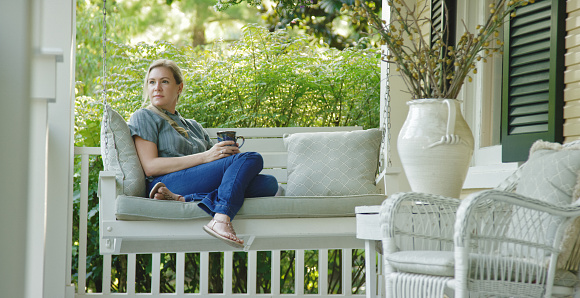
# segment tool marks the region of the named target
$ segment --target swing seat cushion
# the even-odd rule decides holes
[[[355,216],[355,207],[363,205],[377,205],[383,202],[387,196],[379,194],[371,194],[367,195],[335,196],[322,196],[310,197],[290,196],[246,198],[242,207],[236,216],[236,219],[275,218],[306,218]],[[120,220],[184,220],[205,218],[210,216],[194,203],[188,203],[173,201],[152,200],[147,198],[119,195],[116,201],[116,218]]]
[[[393,268],[399,272],[405,272],[417,274],[440,276],[451,277],[455,277],[455,257],[453,251],[400,251],[385,255],[386,259]],[[561,286],[570,287],[576,285],[579,280],[575,274],[569,271],[557,268],[554,283],[555,286]],[[493,264],[501,263],[501,255],[496,262],[489,262]]]

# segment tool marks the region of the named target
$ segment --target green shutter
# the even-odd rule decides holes
[[[437,31],[442,33],[444,39],[448,39],[447,45],[455,46],[455,41],[456,9],[456,0],[431,0],[431,17],[432,23],[431,34],[430,39],[432,44],[438,40],[438,35],[435,35]],[[445,21],[447,17],[449,21],[448,23],[449,27],[447,31],[445,29]],[[448,13],[448,17],[444,14],[447,12]]]
[[[455,46],[456,24],[456,14],[457,16],[456,7],[456,0],[431,0],[430,5],[431,3],[431,20],[432,22],[430,36],[430,41],[432,45],[440,39],[444,39],[446,46]],[[452,73],[454,68],[453,64],[448,64],[442,61],[440,68],[445,69],[445,73]],[[440,54],[440,58],[448,59],[448,48],[444,47]],[[444,81],[447,85],[445,89],[450,88],[450,81]],[[447,24],[448,28],[445,28]]]
[[[504,49],[502,108],[502,158],[504,162],[525,161],[528,157],[529,148],[533,142],[539,139],[558,142],[563,141],[563,89],[564,59],[565,15],[565,0],[537,0],[532,4],[518,8],[516,15],[505,27],[506,42]]]

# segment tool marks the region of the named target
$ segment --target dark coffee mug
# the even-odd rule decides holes
[[[239,148],[241,148],[245,142],[245,138],[242,136],[237,136],[236,138],[236,131],[219,131],[218,130],[217,135],[218,142],[227,141],[233,141],[236,143],[237,143],[237,139],[240,139],[240,137],[243,141]],[[236,146],[234,145],[229,145],[232,146]]]

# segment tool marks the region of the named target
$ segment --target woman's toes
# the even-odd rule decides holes
[[[167,200],[184,201],[183,197],[179,195],[173,193],[166,187],[160,187],[158,190],[158,191],[154,196],[155,199],[162,200]]]
[[[165,195],[161,193],[157,192],[159,193],[157,193],[154,195],[154,199],[161,200],[166,200]]]
[[[237,237],[238,236],[234,234],[230,234],[230,239],[239,243],[243,244],[244,242],[244,241]]]
[[[235,241],[241,244],[245,243],[244,242],[244,241],[238,238],[236,234],[231,225],[231,223],[221,222],[218,221],[215,225],[219,225],[219,228],[215,231],[231,240]]]

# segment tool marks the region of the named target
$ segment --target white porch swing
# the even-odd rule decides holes
[[[378,205],[386,199],[384,179],[385,174],[398,174],[397,170],[384,166],[381,175],[375,181],[381,148],[385,138],[379,129],[364,130],[360,127],[290,127],[286,128],[236,128],[239,134],[247,138],[243,150],[260,152],[264,158],[264,172],[276,176],[281,183],[295,189],[287,196],[247,198],[234,223],[239,237],[245,240],[245,250],[268,250],[365,248],[365,241],[356,238],[355,206]],[[145,177],[138,158],[128,126],[124,119],[108,105],[105,78],[103,96],[104,114],[101,131],[101,148],[105,170],[100,173],[99,184],[99,215],[100,254],[175,252],[230,251],[235,249],[208,235],[201,229],[210,217],[194,203],[152,200],[145,196]],[[106,77],[106,0],[103,9],[103,76]],[[336,150],[324,149],[324,144],[343,145]],[[309,144],[323,149],[305,150]],[[207,129],[213,138],[218,129]],[[328,167],[322,175],[319,168],[322,164]]]

